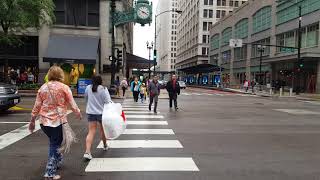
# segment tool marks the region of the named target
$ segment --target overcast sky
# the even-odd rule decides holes
[[[143,28],[140,24],[136,24],[134,27],[134,40],[133,45],[134,49],[133,50],[135,55],[146,58],[147,60],[149,57],[149,55],[146,43],[148,40],[149,42],[154,41],[154,17],[158,3],[159,0],[151,0],[153,4],[153,20],[151,25],[149,26],[147,23]]]

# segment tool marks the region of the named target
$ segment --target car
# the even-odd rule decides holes
[[[14,85],[12,85],[4,83],[0,83],[0,111],[5,111],[16,105],[21,102],[21,97],[18,92],[18,88]]]
[[[181,89],[186,89],[186,83],[183,81],[178,81],[179,85]]]
[[[165,89],[166,87],[167,81],[163,80],[160,80],[158,81],[161,89]]]

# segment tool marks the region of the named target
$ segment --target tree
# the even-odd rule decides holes
[[[4,45],[4,56],[5,66],[4,71],[5,81],[8,77],[8,59],[6,49],[13,46],[18,46],[22,44],[20,37],[24,34],[31,30],[32,31],[39,30],[42,25],[51,25],[55,20],[54,12],[55,6],[52,0],[0,0],[0,27],[3,29],[0,29],[0,44]]]

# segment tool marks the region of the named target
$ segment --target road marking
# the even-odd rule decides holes
[[[28,129],[29,124],[26,125],[12,131],[7,133],[0,136],[0,150],[28,136],[31,134]],[[36,120],[36,124],[34,132],[38,131],[40,128],[39,122],[37,121]]]
[[[289,114],[298,115],[320,115],[320,112],[308,111],[309,110],[294,109],[273,109],[276,111],[284,112]]]
[[[111,141],[107,141],[109,149],[110,148],[184,148],[178,140],[113,140]],[[101,141],[97,148],[103,148],[103,144]]]
[[[303,102],[315,105],[320,105],[320,102],[312,101],[303,101]]]
[[[130,158],[95,158],[91,160],[85,170],[85,172],[122,172],[137,171],[135,172],[142,171],[199,171],[198,167],[197,167],[192,158],[184,157],[179,158],[167,157],[134,157]]]
[[[126,121],[127,125],[168,125],[168,122],[166,121]]]
[[[146,108],[122,108],[123,111],[144,111],[148,110],[147,106]]]
[[[222,94],[217,93],[214,95],[221,96],[225,96]]]
[[[30,122],[0,122],[0,124],[28,124]]]
[[[192,93],[192,95],[202,96],[201,95],[203,94],[197,93]]]
[[[129,119],[162,119],[165,117],[161,115],[126,115],[126,118]]]
[[[134,134],[138,135],[145,134],[149,134],[156,135],[154,134],[163,135],[174,135],[174,133],[172,129],[126,129],[123,134],[129,134],[133,135]]]
[[[8,110],[19,111],[32,111],[32,109],[28,108],[18,107],[20,106],[15,106],[11,108]]]
[[[154,112],[146,111],[125,111],[125,114],[154,114]],[[158,113],[160,113],[159,110]]]
[[[192,94],[186,93],[182,93],[182,95],[189,96]]]

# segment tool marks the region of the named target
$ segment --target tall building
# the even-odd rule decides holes
[[[56,64],[61,65],[67,69],[66,73],[71,72],[71,67],[75,68],[76,73],[70,73],[71,78],[69,83],[76,82],[75,76],[81,76],[89,72],[94,72],[102,75],[106,83],[110,83],[110,64],[109,57],[111,53],[110,12],[110,1],[104,0],[53,0],[55,7],[54,13],[56,17],[55,23],[51,26],[44,25],[40,30],[27,33],[24,39],[25,43],[19,48],[12,47],[6,56],[9,60],[9,68],[16,70],[20,73],[27,71],[33,73],[36,78],[36,83],[41,83],[47,71],[51,65]],[[129,23],[115,28],[115,40],[116,48],[124,51],[123,55],[126,59],[126,53],[133,53],[133,23]],[[123,11],[131,9],[133,5],[133,0],[116,1],[116,7],[118,11]],[[4,64],[2,60],[4,50],[0,43],[0,73],[4,73]],[[119,76],[125,75],[126,71],[120,71]]]
[[[223,83],[235,87],[239,87],[246,80],[255,81],[268,87],[272,86],[278,89],[281,86],[287,89],[291,88],[300,90],[310,93],[320,92],[320,23],[319,19],[320,13],[320,0],[301,0],[297,1],[291,0],[284,1],[268,0],[260,1],[250,0],[230,15],[224,18],[212,27],[210,34],[210,60],[211,64],[223,67],[222,75]],[[243,47],[233,48],[229,46],[229,39],[242,39],[244,43]],[[299,47],[299,39],[301,39],[301,55],[302,63],[298,62],[298,53],[297,49],[292,49],[287,47]],[[300,30],[301,38],[299,38],[299,7],[301,7],[301,23],[302,27]],[[258,45],[267,45],[261,49]],[[285,46],[286,48],[280,47]]]
[[[191,74],[195,75],[195,80],[193,82],[197,83],[201,83],[200,79],[201,71],[197,72],[199,66],[203,67],[203,64],[208,64],[209,60],[209,42],[210,28],[221,18],[222,18],[231,12],[242,4],[247,1],[221,0],[178,0],[178,9],[182,10],[182,14],[178,18],[177,54],[177,58],[176,67],[179,72],[180,76],[187,76]]]
[[[158,63],[157,67],[157,71],[164,75],[167,75],[175,72],[175,67],[177,52],[177,25],[178,13],[174,12],[169,12],[161,14],[157,18],[157,25],[156,29],[157,35],[156,40],[156,44],[158,52],[157,63]],[[156,14],[159,14],[165,11],[173,10],[177,10],[178,0],[160,0],[158,4]]]

